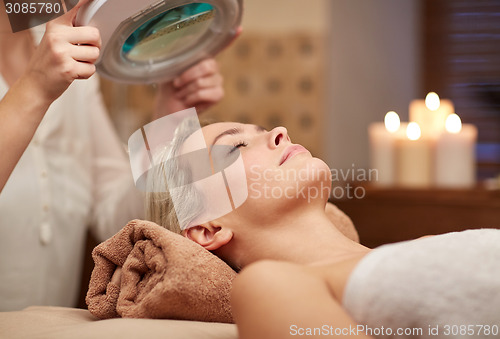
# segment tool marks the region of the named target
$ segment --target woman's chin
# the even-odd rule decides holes
[[[331,192],[332,176],[328,165],[322,160],[314,157],[309,159],[303,168],[306,171],[302,171],[302,176],[299,176],[297,181],[293,183],[295,190],[295,197],[296,203],[304,203],[311,204],[317,202],[323,202],[328,200]]]
[[[269,216],[273,215],[279,211],[279,213],[284,213],[301,205],[308,204],[323,203],[327,201],[330,195],[331,189],[331,173],[327,164],[319,158],[297,156],[289,160],[289,163],[284,166],[267,171],[253,169],[252,176],[247,177],[248,195],[246,202],[239,208],[239,212],[253,214],[258,211],[262,214]]]

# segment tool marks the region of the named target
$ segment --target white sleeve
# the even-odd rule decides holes
[[[106,111],[97,79],[90,79],[94,81],[87,96],[90,120],[92,151],[92,179],[93,191],[92,226],[94,233],[99,240],[105,240],[117,232],[131,220],[144,217],[144,203],[143,194],[135,187],[128,157],[124,146],[120,141],[116,131]]]

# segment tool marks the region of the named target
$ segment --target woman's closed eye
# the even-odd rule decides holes
[[[238,141],[240,142],[235,143],[229,153],[231,154],[232,153],[238,149],[242,147],[244,147],[248,146],[248,143],[242,141]]]

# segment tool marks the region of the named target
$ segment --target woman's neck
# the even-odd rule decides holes
[[[253,262],[264,259],[287,261],[305,265],[318,265],[335,263],[368,253],[369,249],[345,237],[332,223],[326,214],[324,208],[317,208],[311,207],[291,213],[276,223],[259,227],[253,234],[252,239],[241,246],[240,265],[245,266]]]

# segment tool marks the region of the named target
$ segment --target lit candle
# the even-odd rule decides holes
[[[476,182],[476,167],[475,148],[477,137],[477,129],[474,125],[466,124],[462,125],[459,115],[451,114],[447,117],[445,127],[446,131],[442,133],[436,144],[436,185],[440,187],[457,188],[464,188],[474,186]]]
[[[437,139],[442,132],[444,131],[446,118],[455,110],[453,104],[450,100],[440,99],[436,93],[430,91],[427,95],[425,100],[414,100],[410,103],[409,112],[409,117],[411,122],[416,122],[420,126],[423,139]]]
[[[371,168],[377,170],[377,180],[374,184],[382,186],[389,186],[394,184],[395,178],[395,143],[396,135],[401,125],[399,116],[396,112],[392,111],[387,113],[384,119],[384,123],[374,123],[369,126],[370,152]]]
[[[432,183],[432,156],[431,141],[421,138],[422,134],[419,125],[415,122],[410,122],[407,127],[406,132],[406,137],[398,141],[397,146],[396,164],[397,172],[397,182],[399,186],[414,188],[420,188],[429,187]]]

